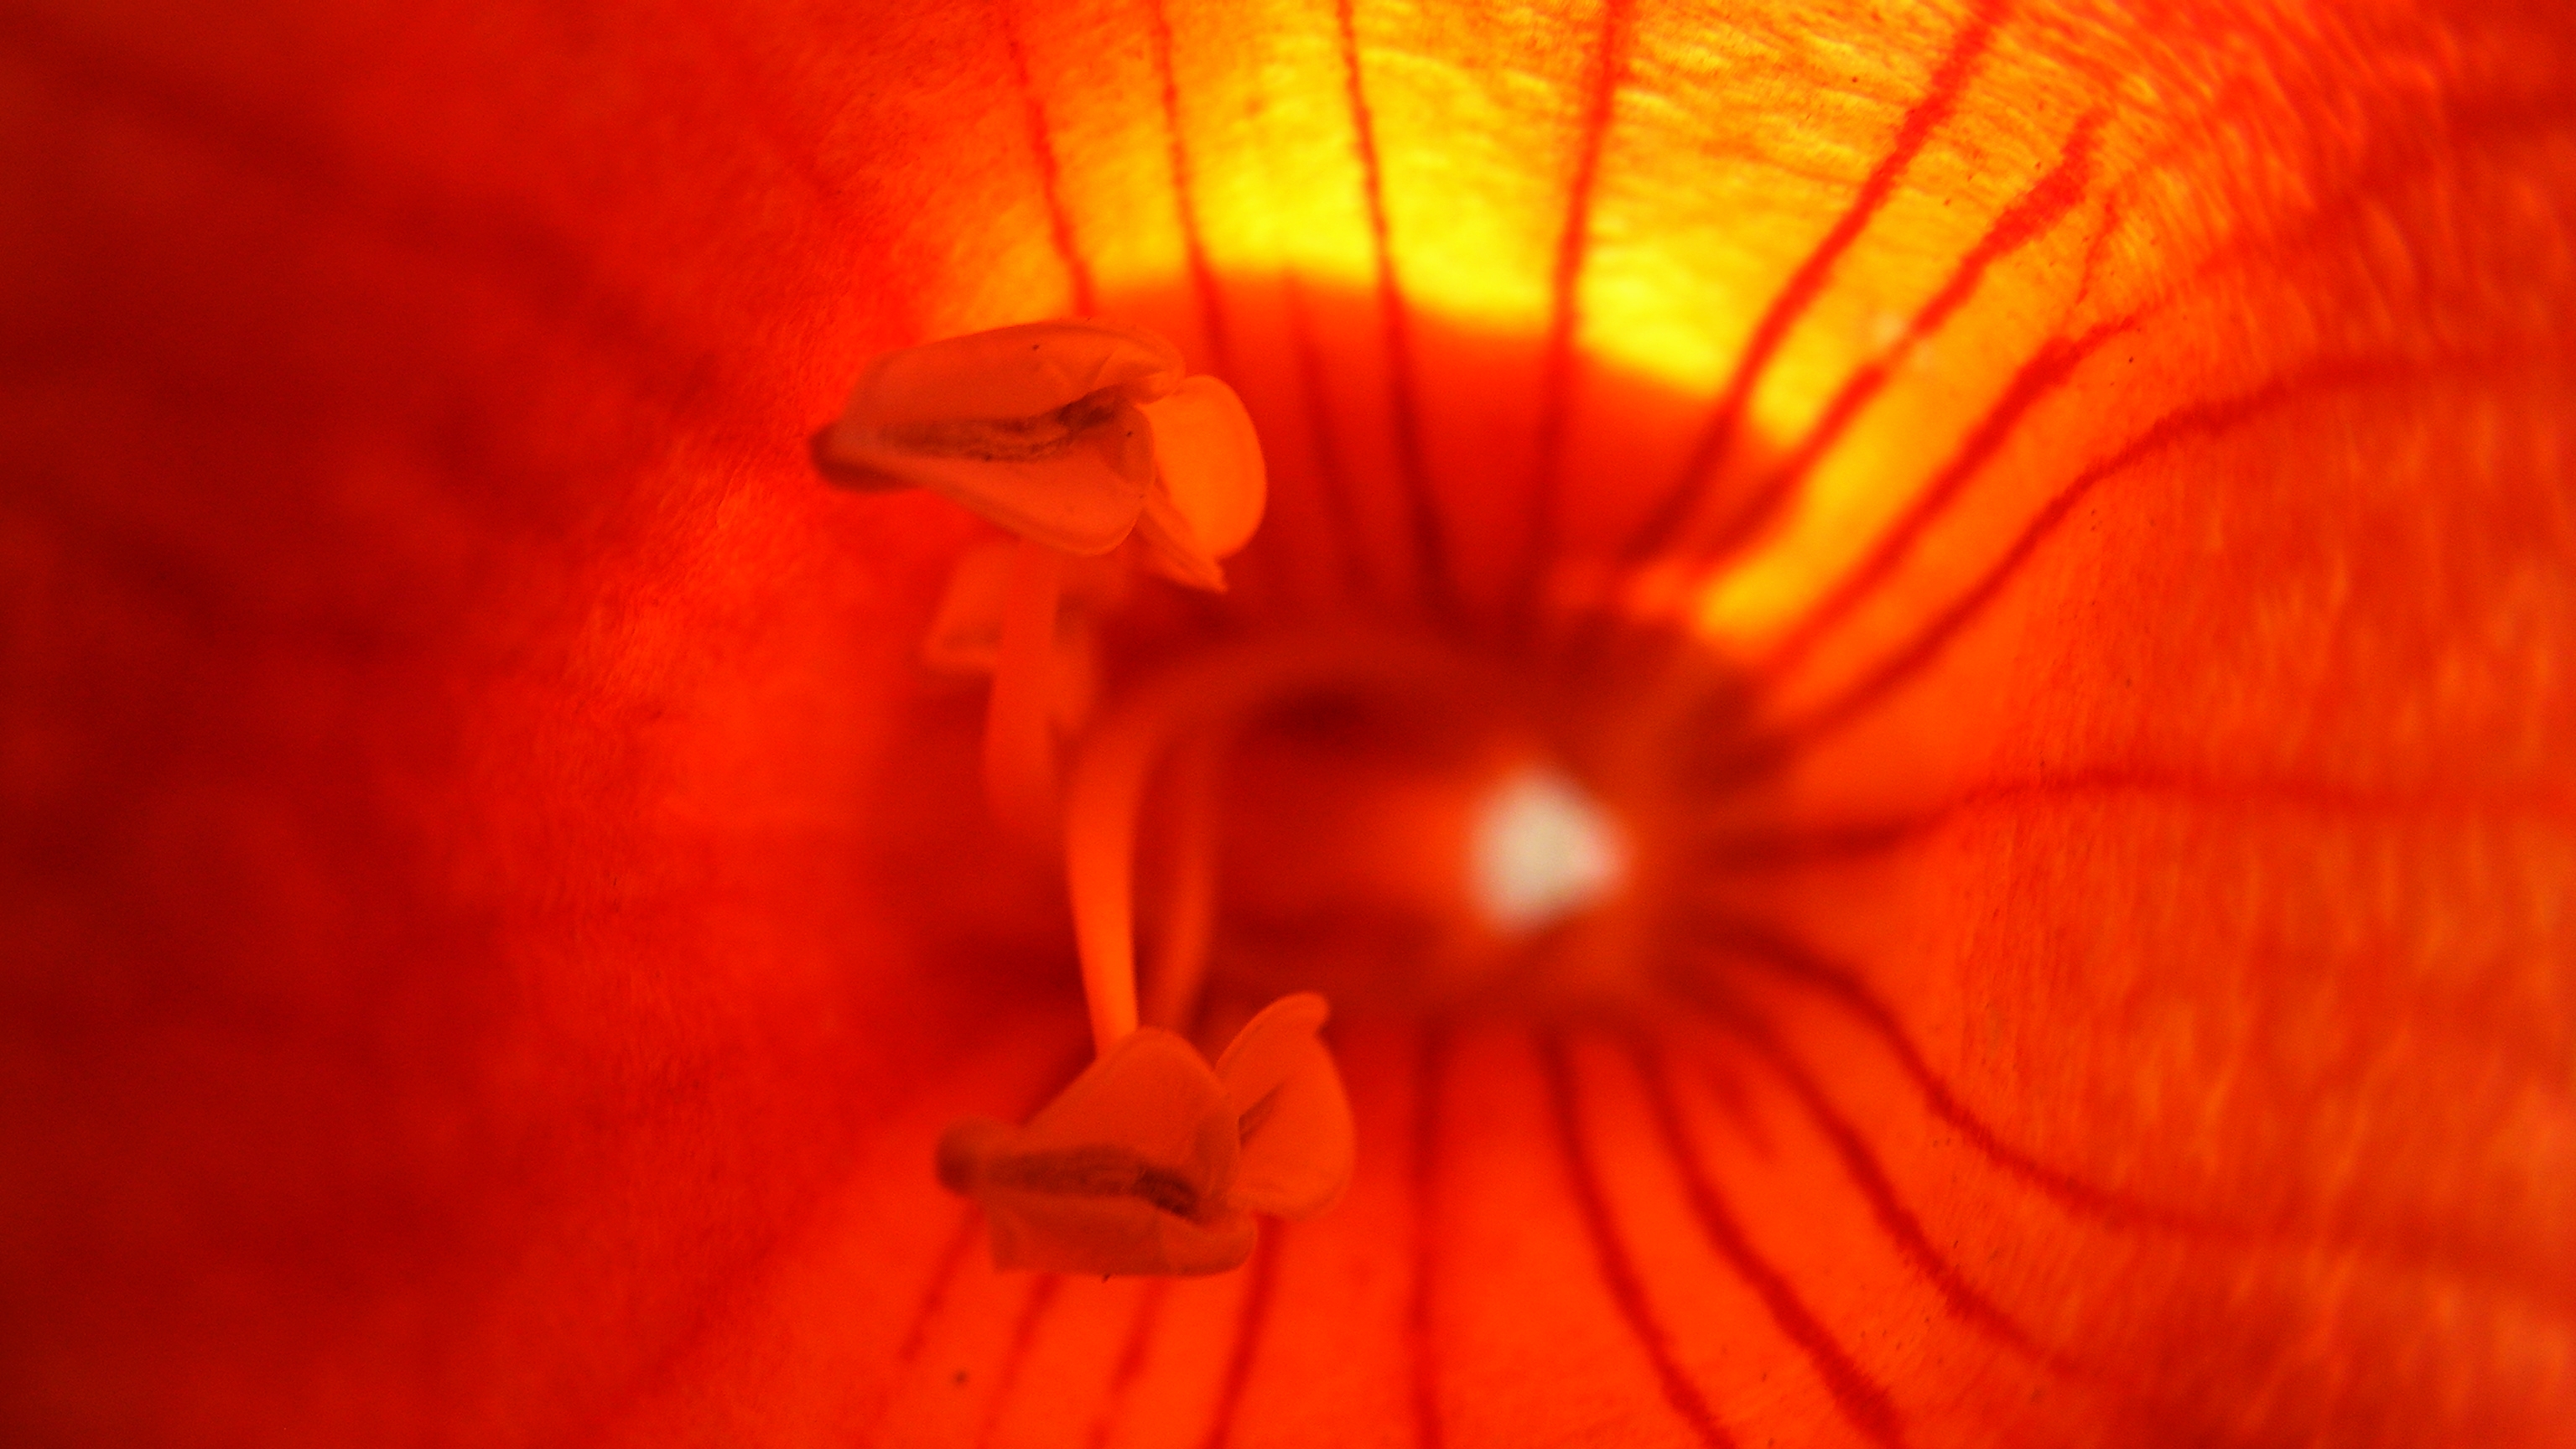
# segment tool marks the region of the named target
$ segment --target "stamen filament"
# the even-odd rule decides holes
[[[1100,725],[1074,767],[1064,819],[1069,895],[1095,1049],[1103,1054],[1138,1027],[1133,892],[1135,845],[1141,809],[1154,769],[1175,742],[1195,738],[1215,759],[1233,726],[1260,707],[1321,689],[1367,684],[1407,693],[1445,687],[1480,692],[1486,680],[1453,653],[1432,645],[1378,636],[1329,636],[1263,644],[1215,653],[1146,685]],[[1157,986],[1157,1008],[1177,997],[1184,1008],[1196,981]],[[1191,971],[1203,972],[1204,947]]]
[[[1051,709],[1051,669],[1061,588],[1063,554],[1041,542],[1022,538],[1014,550],[984,735],[983,770],[987,801],[997,821],[1009,832],[1036,845],[1053,844],[1059,833],[1058,788]]]
[[[1147,987],[1144,1016],[1148,1023],[1183,1032],[1207,970],[1215,923],[1217,860],[1217,800],[1226,742],[1204,734],[1179,747],[1173,770],[1174,820],[1171,833],[1171,869],[1152,977]]]

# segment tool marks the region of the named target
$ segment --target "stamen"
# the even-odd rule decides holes
[[[1146,685],[1095,729],[1075,767],[1063,820],[1069,889],[1097,1059],[1024,1129],[978,1119],[957,1124],[942,1138],[937,1165],[942,1182],[986,1207],[997,1265],[1071,1272],[1182,1274],[1222,1271],[1246,1260],[1258,1236],[1250,1212],[1307,1218],[1337,1202],[1351,1177],[1355,1135],[1344,1084],[1319,1034],[1330,1008],[1314,993],[1286,995],[1250,1019],[1213,1068],[1177,1033],[1139,1024],[1132,893],[1140,812],[1155,769],[1177,752],[1185,832],[1155,994],[1158,1013],[1185,1018],[1203,975],[1213,890],[1212,814],[1216,772],[1235,732],[1263,708],[1310,693],[1347,688],[1475,693],[1485,681],[1446,650],[1382,638],[1321,637],[1220,651]],[[1014,669],[1009,624],[1005,623],[1004,671]]]
[[[1144,565],[1195,588],[1223,589],[1218,561],[1247,543],[1265,510],[1266,476],[1257,435],[1237,394],[1217,378],[1186,376],[1177,349],[1145,329],[1094,321],[1027,323],[881,354],[863,372],[841,417],[815,434],[810,445],[816,467],[828,481],[864,491],[927,487],[1014,533],[1075,556],[1103,555],[1136,537]]]
[[[1034,540],[1022,539],[1014,551],[997,661],[987,713],[983,757],[985,791],[995,818],[1015,836],[1036,844],[1051,844],[1058,834],[1058,795],[1052,714],[1053,700],[1049,666],[1055,651],[1056,618],[1061,586],[1062,554]]]
[[[1448,689],[1464,694],[1481,692],[1486,682],[1446,649],[1385,637],[1324,635],[1217,651],[1144,687],[1098,726],[1073,770],[1064,818],[1068,882],[1080,961],[1096,1048],[1104,1053],[1138,1026],[1133,883],[1138,818],[1154,771],[1177,741],[1195,740],[1198,747],[1219,752],[1244,719],[1264,705],[1323,690],[1359,686],[1402,692]],[[1195,980],[1167,988],[1173,1000],[1195,994]]]
[[[1195,588],[1223,590],[1219,560],[1248,542],[1265,508],[1266,476],[1257,435],[1237,395],[1214,377],[1185,377],[1177,349],[1144,329],[1093,321],[1061,321],[995,329],[880,355],[864,371],[841,418],[813,436],[813,461],[828,480],[864,491],[919,486],[938,492],[1017,535],[985,735],[984,768],[987,799],[1004,828],[1034,843],[1052,842],[1057,830],[1054,744],[1047,719],[1058,698],[1048,681],[1063,558],[1104,555],[1134,538],[1138,563]],[[954,632],[958,621],[943,617],[934,632]]]
[[[1091,1066],[1022,1128],[981,1118],[959,1122],[943,1134],[936,1159],[942,1184],[976,1199],[985,1209],[997,1267],[1073,1272],[1191,1274],[1224,1271],[1248,1258],[1258,1229],[1230,1195],[1243,1148],[1230,1093],[1197,1050],[1170,1032],[1137,1032]]]
[[[958,1122],[941,1136],[936,1169],[943,1184],[985,1207],[995,1260],[999,1267],[1111,1274],[1199,1274],[1228,1270],[1248,1258],[1258,1236],[1250,1212],[1305,1219],[1329,1209],[1346,1191],[1354,1161],[1354,1128],[1343,1083],[1318,1034],[1330,1012],[1322,997],[1303,992],[1279,999],[1248,1022],[1213,1068],[1182,1037],[1150,1026],[1132,1033],[1100,1058],[1022,1128],[981,1118]]]
[[[1201,737],[1181,746],[1172,772],[1173,818],[1168,834],[1171,864],[1160,930],[1157,934],[1153,976],[1145,989],[1144,1020],[1167,1029],[1183,1030],[1195,1006],[1208,964],[1216,916],[1217,840],[1217,800],[1223,765],[1222,743]]]
[[[1132,891],[1138,813],[1153,770],[1173,743],[1186,740],[1180,849],[1159,954],[1157,1018],[1179,1022],[1195,1002],[1213,928],[1213,775],[1234,717],[1300,675],[1303,659],[1234,661],[1208,693],[1160,691],[1102,731],[1084,756],[1069,812],[1058,812],[1053,719],[1062,692],[1054,673],[1065,558],[1108,554],[1133,538],[1133,562],[1203,590],[1225,587],[1218,561],[1247,542],[1263,513],[1267,485],[1258,439],[1233,390],[1213,378],[1183,378],[1178,353],[1149,332],[1068,321],[1009,328],[884,355],[870,364],[841,419],[813,439],[817,469],[847,487],[926,486],[1017,534],[996,631],[983,630],[993,591],[981,558],[963,557],[925,656],[971,667],[983,637],[995,638],[983,762],[988,803],[1008,830],[1041,843],[1062,831],[1096,1060],[1024,1128],[978,1119],[955,1125],[939,1144],[940,1180],[984,1205],[999,1266],[1104,1273],[1209,1273],[1244,1262],[1257,1236],[1248,1209],[1303,1217],[1331,1205],[1349,1180],[1353,1130],[1339,1075],[1317,1035],[1329,1011],[1320,996],[1290,996],[1257,1015],[1214,1068],[1176,1033],[1138,1026]],[[1233,1191],[1239,1161],[1254,1164],[1247,1194]]]

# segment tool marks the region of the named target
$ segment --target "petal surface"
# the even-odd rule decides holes
[[[8,487],[0,491],[5,1284],[10,1428],[35,1443],[513,1443],[1260,1444],[2554,1445],[2576,1414],[2570,1372],[2571,691],[2569,15],[2562,5],[1131,5],[650,7],[601,12],[288,3],[20,5],[3,20]],[[1016,867],[974,823],[971,730],[918,682],[914,653],[970,522],[937,498],[825,494],[799,444],[878,351],[1090,305],[1143,319],[1240,391],[1270,447],[1272,503],[1225,606],[1293,613],[1504,608],[1539,532],[1570,561],[1534,592],[1575,595],[1719,431],[1745,445],[1694,478],[1695,530],[1747,537],[1700,624],[1763,677],[1790,764],[1759,819],[1672,799],[1706,833],[1653,858],[1730,919],[1667,923],[1716,997],[1634,1039],[1571,1022],[1336,1026],[1364,1152],[1338,1209],[1266,1236],[1241,1272],[1166,1287],[996,1274],[924,1158],[958,1113],[1020,1121],[1077,1066],[1059,880]]]

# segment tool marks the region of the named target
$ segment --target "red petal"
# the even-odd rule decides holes
[[[331,7],[61,9],[7,20],[10,488],[0,491],[9,1012],[0,1265],[13,1315],[11,1421],[40,1443],[1062,1438],[1067,1424],[1177,1440],[1691,1441],[2548,1443],[2575,1414],[2569,800],[2568,252],[2569,26],[2558,6],[2097,12],[1900,10],[1611,6],[1527,16],[1368,5],[543,14]],[[875,350],[1071,308],[1090,290],[1223,365],[1273,444],[1274,519],[1237,570],[1247,600],[1411,596],[1498,608],[1525,585],[1532,517],[1570,552],[1616,548],[1704,438],[1754,438],[1695,486],[1702,534],[1778,541],[1718,612],[1749,649],[1775,650],[1789,829],[1708,843],[1710,892],[1744,921],[1706,943],[1731,1016],[1648,1049],[1511,1031],[1353,1043],[1363,1170],[1335,1215],[1276,1236],[1245,1275],[1167,1291],[999,1279],[967,1260],[927,1148],[958,1111],[1019,1112],[1064,1079],[1078,1029],[1050,879],[991,862],[959,728],[915,728],[912,653],[965,527],[929,500],[852,500],[812,485],[800,441]]]

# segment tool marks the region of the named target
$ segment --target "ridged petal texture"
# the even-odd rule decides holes
[[[2557,3],[2199,5],[1125,0],[547,7],[297,0],[36,4],[0,15],[0,817],[0,1438],[16,1444],[1721,1445],[2552,1445],[2576,1422],[2576,488],[2570,487],[2576,13]],[[939,497],[826,489],[805,452],[872,355],[989,328],[1085,314],[1147,325],[1243,397],[1268,456],[1269,508],[1221,606],[1235,622],[1374,611],[1509,624],[1592,604],[1667,613],[1743,676],[1757,750],[1708,764],[1759,810],[1679,794],[1643,839],[1672,912],[1654,937],[1659,1010],[1615,1018],[1334,1019],[1358,1162],[1339,1207],[1262,1233],[1242,1272],[1175,1283],[995,1272],[931,1159],[958,1116],[1025,1122],[1088,1058],[1056,876],[1004,849],[976,812],[975,707],[918,665],[955,557],[991,531]]]

